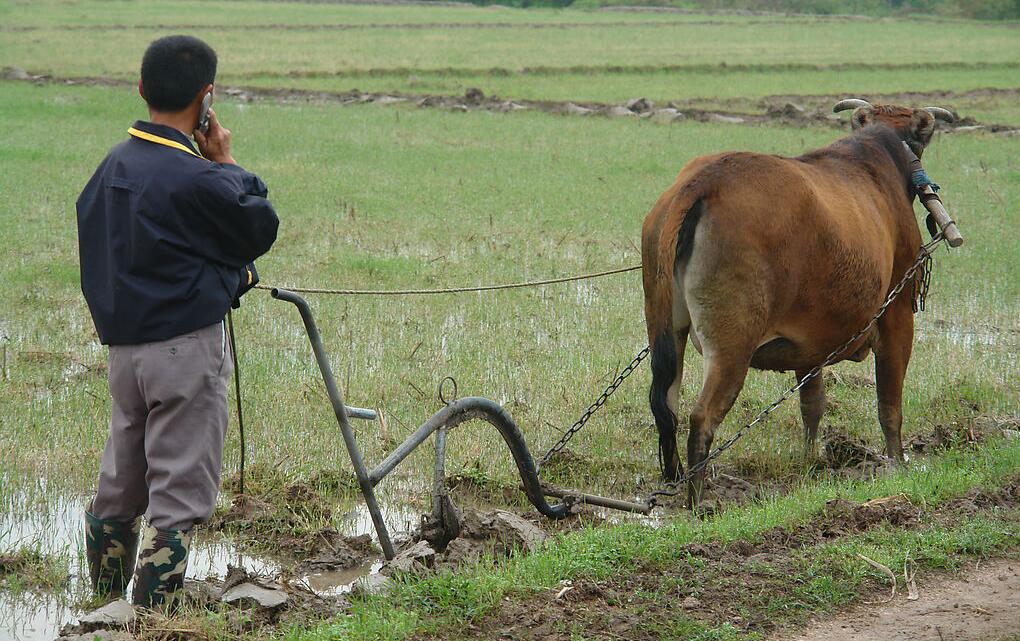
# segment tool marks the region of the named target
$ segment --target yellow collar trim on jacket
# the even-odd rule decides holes
[[[137,138],[151,142],[180,150],[199,158],[205,158],[187,146],[176,141],[172,140],[131,127],[130,126],[128,133]]]

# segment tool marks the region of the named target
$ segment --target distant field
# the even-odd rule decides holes
[[[536,29],[525,25],[488,28],[451,28],[440,25],[430,28],[285,29],[270,27],[251,30],[197,27],[189,20],[187,31],[205,39],[222,51],[223,73],[235,76],[258,74],[329,73],[383,69],[433,70],[451,68],[460,70],[619,66],[808,64],[931,65],[1017,63],[1020,58],[1020,39],[1012,27],[959,22],[939,27],[938,45],[932,39],[932,25],[881,21],[842,23],[824,20],[777,19],[764,21],[693,23],[667,20],[657,24],[599,26],[579,25],[561,29]],[[174,27],[100,28],[84,32],[53,27],[4,33],[2,55],[7,63],[38,71],[68,75],[108,75],[122,77],[136,74],[137,58],[148,42]]]
[[[660,104],[673,101],[683,107],[720,108],[733,111],[761,112],[763,99],[775,97],[772,102],[790,100],[800,103],[832,102],[832,97],[851,95],[874,96],[884,94],[902,95],[903,91],[938,94],[947,90],[961,94],[942,97],[939,103],[982,120],[1020,124],[1020,106],[1015,96],[982,95],[981,89],[1011,89],[1017,87],[1020,67],[1004,64],[999,66],[885,69],[861,68],[744,69],[732,68],[602,72],[596,69],[588,71],[550,70],[532,73],[460,73],[409,71],[301,76],[260,75],[234,78],[230,82],[237,85],[264,88],[286,87],[318,91],[345,91],[355,88],[364,91],[404,94],[464,94],[468,89],[477,88],[486,94],[515,99],[620,103],[636,97],[646,97]]]
[[[523,11],[502,6],[480,7],[464,4],[459,6],[410,4],[347,4],[336,2],[264,2],[257,0],[173,0],[169,2],[140,2],[126,3],[121,0],[44,0],[40,2],[8,3],[0,11],[8,26],[41,27],[63,26],[78,29],[96,26],[111,25],[151,28],[156,25],[223,25],[229,28],[247,27],[270,28],[274,25],[313,25],[320,28],[342,25],[514,23],[536,23],[552,25],[567,23],[672,22],[703,21],[710,19],[715,22],[743,22],[747,17],[719,15],[708,16],[691,13],[594,11],[539,9]]]
[[[850,20],[820,17],[749,17],[674,13],[490,8],[223,2],[126,5],[116,2],[24,3],[6,8],[0,42],[0,63],[32,72],[66,77],[99,76],[131,81],[137,75],[138,59],[148,41],[167,32],[182,31],[202,36],[221,51],[220,80],[222,84],[329,91],[361,90],[413,94],[460,94],[470,88],[511,99],[616,102],[638,97],[739,111],[761,111],[760,99],[770,96],[821,96],[954,92],[1020,87],[1020,39],[1013,24],[958,21]],[[1013,96],[951,95],[946,106],[986,121],[1020,124],[1020,110]]]

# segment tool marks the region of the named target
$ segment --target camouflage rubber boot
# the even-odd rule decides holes
[[[134,569],[141,521],[141,517],[128,521],[103,520],[85,510],[85,538],[86,556],[93,590],[96,595],[102,597],[118,598],[123,595]]]
[[[132,601],[137,606],[148,608],[164,608],[170,611],[174,606],[174,596],[183,586],[191,540],[191,532],[172,530],[163,530],[147,525],[143,532],[137,566],[135,571]]]

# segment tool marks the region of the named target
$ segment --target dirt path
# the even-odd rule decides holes
[[[801,635],[784,637],[784,641],[1009,641],[1020,640],[1020,560],[1003,560],[980,565],[959,579],[921,585],[918,600],[909,601],[906,595],[900,595],[889,604],[877,606],[862,606],[811,625]]]

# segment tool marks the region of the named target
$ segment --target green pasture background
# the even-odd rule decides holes
[[[739,112],[761,111],[771,98],[784,96],[811,108],[845,94],[897,95],[905,91],[939,92],[963,114],[988,123],[1020,123],[1017,94],[1010,92],[1020,76],[1020,43],[1016,22],[844,19],[839,17],[713,14],[546,9],[516,10],[505,7],[365,5],[327,3],[188,1],[151,3],[89,1],[12,3],[0,7],[0,64],[33,73],[64,77],[102,77],[130,83],[136,79],[141,52],[154,37],[185,31],[213,42],[220,54],[220,85],[303,89],[332,92],[356,89],[416,96],[433,93],[458,95],[474,87],[490,95],[516,99],[620,102],[639,96],[692,108],[719,108]]]
[[[475,81],[500,95],[611,102],[638,95],[754,111],[786,94],[926,92],[945,97],[940,104],[979,116],[981,103],[1003,123],[1020,123],[1007,93],[1017,88],[1020,41],[1008,25],[945,20],[939,52],[927,46],[929,27],[911,22],[475,8],[243,2],[175,3],[69,2],[4,5],[0,65],[63,78],[105,76],[127,83],[114,87],[0,82],[0,113],[7,134],[0,141],[0,213],[4,251],[0,280],[7,302],[0,311],[0,336],[7,361],[0,416],[5,488],[87,492],[91,488],[108,417],[104,348],[98,344],[78,284],[74,199],[104,154],[146,110],[130,84],[145,44],[158,35],[183,31],[205,36],[220,52],[224,82],[339,90],[353,87],[454,92]],[[506,282],[570,274],[638,263],[639,224],[652,203],[691,157],[730,148],[795,155],[841,136],[835,128],[570,118],[541,113],[452,112],[401,106],[342,107],[329,101],[240,103],[221,92],[216,109],[234,133],[235,156],[267,181],[282,221],[279,241],[259,265],[266,284],[374,288],[432,287]],[[511,292],[420,298],[310,298],[349,401],[385,410],[391,440],[406,434],[440,406],[434,391],[442,376],[453,375],[463,393],[489,396],[506,405],[536,449],[551,442],[645,342],[639,276],[633,273],[595,281]],[[907,435],[978,413],[1017,414],[1018,259],[1016,237],[1020,138],[990,133],[939,134],[925,160],[968,241],[960,251],[939,253],[928,310],[917,317],[918,335],[905,406]],[[269,463],[295,476],[346,467],[345,455],[295,310],[255,291],[237,315],[252,464]],[[657,472],[654,437],[646,402],[647,373],[642,369],[575,443],[578,459],[555,480],[627,495],[653,486]],[[728,457],[726,464],[748,473],[783,476],[801,473],[798,417],[795,401]],[[836,367],[826,423],[880,444],[869,363]],[[514,472],[486,428],[473,425],[452,438],[452,470],[467,466],[509,483]],[[792,375],[753,372],[721,435],[752,415],[790,384]],[[359,436],[371,460],[390,447],[376,424],[359,424]],[[686,411],[700,386],[700,357],[690,349],[682,410]],[[401,473],[423,481],[427,451]],[[231,441],[227,466],[236,467],[237,449]],[[936,53],[950,61],[944,67],[931,62]]]

